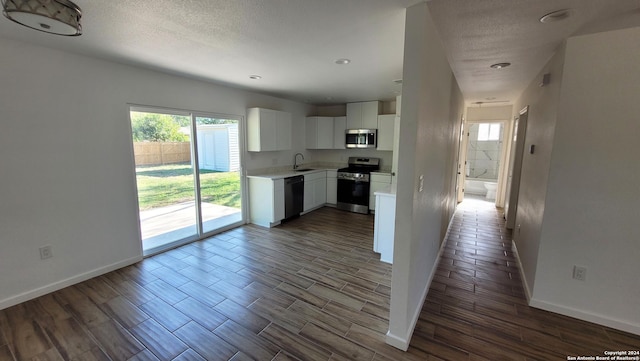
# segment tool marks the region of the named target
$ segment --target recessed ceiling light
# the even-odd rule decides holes
[[[250,75],[249,78],[253,80],[258,80],[262,79],[262,76],[256,75]]]
[[[567,19],[571,14],[571,10],[569,9],[562,9],[547,14],[541,17],[539,20],[541,23],[545,23],[561,21]]]
[[[490,67],[494,69],[500,69],[505,68],[511,65],[511,63],[507,62],[504,62],[500,63],[492,64]]]
[[[335,63],[339,65],[345,65],[350,63],[352,61],[349,59],[345,58],[341,58],[336,60],[335,59]]]

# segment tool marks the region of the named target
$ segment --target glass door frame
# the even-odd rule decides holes
[[[130,115],[132,111],[186,116],[190,116],[190,125],[191,137],[190,141],[191,163],[193,168],[194,184],[194,192],[197,234],[190,236],[147,250],[142,247],[141,221],[139,209],[138,188],[136,177],[136,168],[135,159],[133,163],[133,172],[136,195],[137,215],[139,239],[144,257],[152,256],[195,241],[204,239],[233,228],[246,224],[248,219],[247,182],[245,171],[245,136],[246,122],[244,116],[212,112],[196,111],[156,106],[141,105],[129,103],[128,108],[130,138],[132,146],[131,150],[133,156],[133,138]],[[200,183],[200,176],[196,117],[238,120],[239,169],[240,181],[241,213],[241,220],[225,226],[203,233],[202,211]]]

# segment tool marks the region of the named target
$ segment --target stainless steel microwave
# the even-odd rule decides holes
[[[345,141],[346,148],[376,148],[377,134],[377,129],[348,129],[345,136],[346,142]]]

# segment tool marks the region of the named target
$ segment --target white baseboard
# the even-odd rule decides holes
[[[517,248],[516,243],[513,239],[512,242],[512,251],[514,252],[516,259],[521,278],[525,292],[526,298],[527,298],[527,302],[530,303],[532,298],[532,294],[527,281],[521,261]]]
[[[387,344],[399,349],[403,351],[407,351],[409,344],[406,340],[406,336],[402,337],[397,337],[399,336],[393,335],[389,330],[386,335],[386,342]]]
[[[445,236],[445,241],[442,242],[435,262],[430,273],[426,286],[422,294],[421,299],[411,319],[410,325],[404,335],[396,335],[388,331],[386,335],[386,343],[401,350],[406,351],[408,348],[416,325],[418,320],[431,284],[433,279],[446,243],[446,239],[448,235],[451,222],[450,223]]]
[[[518,266],[520,272],[523,285],[529,306],[540,309],[556,313],[605,326],[631,333],[638,335],[640,335],[640,325],[633,324],[604,316],[548,302],[533,298],[532,293],[528,285],[517,249],[515,241],[512,244],[512,249],[516,257]]]
[[[533,298],[529,303],[530,306],[544,310],[564,315],[586,321],[613,328],[619,330],[631,333],[636,335],[640,335],[640,325],[634,324],[600,315],[560,305],[543,301]]]
[[[128,259],[87,272],[41,287],[1,300],[0,301],[0,310],[16,305],[21,303],[47,294],[84,281],[132,264],[140,261],[144,258],[141,256],[137,256],[132,258]]]

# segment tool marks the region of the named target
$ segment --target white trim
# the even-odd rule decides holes
[[[613,319],[609,317],[580,310],[532,298],[529,304],[529,306],[556,313],[605,326],[631,333],[636,335],[640,335],[640,325],[626,322],[621,320]]]
[[[398,335],[392,334],[390,330],[386,333],[386,343],[403,351],[407,351],[416,325],[418,320],[431,284],[434,277],[447,241],[453,217],[453,213],[444,239],[441,243],[439,251],[424,290],[420,302],[417,307],[411,320],[410,326],[406,331],[405,335],[400,336]]]
[[[407,339],[406,335],[405,337],[400,337],[393,335],[389,330],[386,335],[386,342],[387,344],[399,349],[403,351],[407,351],[409,344],[406,340]]]
[[[605,316],[584,311],[548,302],[533,298],[525,276],[522,264],[520,259],[515,241],[512,241],[512,250],[515,254],[523,285],[529,306],[540,309],[556,313],[605,326],[624,331],[638,335],[640,335],[640,325],[614,319]]]
[[[530,305],[532,298],[532,296],[531,291],[528,284],[521,261],[517,248],[515,240],[512,240],[512,251],[513,251],[516,258],[517,263],[520,274],[520,278],[521,278],[527,299],[527,301]]]
[[[21,303],[47,294],[64,288],[87,280],[107,273],[136,263],[142,260],[143,256],[137,256],[87,272],[41,287],[5,299],[0,301],[0,310],[16,305]]]

